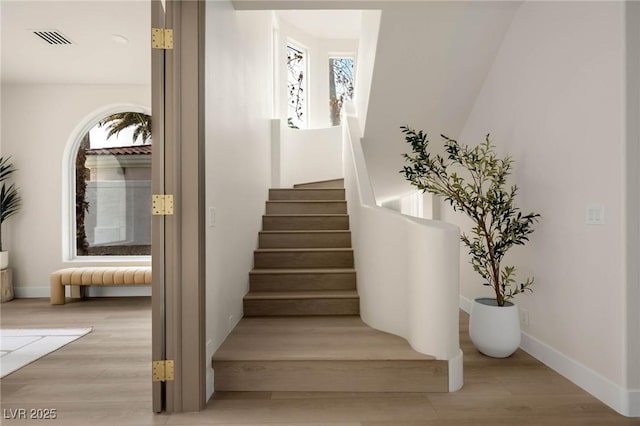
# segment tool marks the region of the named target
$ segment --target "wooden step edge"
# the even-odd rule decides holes
[[[269,191],[283,191],[287,192],[296,191],[310,191],[314,192],[321,191],[345,191],[345,188],[299,188],[293,187],[295,188],[269,188]]]
[[[296,184],[293,185],[293,189],[300,189],[307,185],[329,184],[334,183],[341,183],[344,185],[344,178],[335,178],[337,179],[332,179],[316,181],[302,183]],[[343,186],[342,187],[328,188],[321,188],[324,189],[341,189],[345,187]]]
[[[348,214],[333,214],[311,213],[294,213],[288,214],[278,213],[276,214],[264,214],[263,217],[285,217],[289,218],[296,217],[319,217],[323,218],[332,217],[348,217]]]
[[[381,357],[377,354],[365,355],[357,355],[349,354],[341,355],[339,352],[333,355],[318,355],[317,351],[308,355],[296,354],[284,354],[277,356],[270,354],[263,354],[256,350],[255,353],[244,355],[239,355],[235,353],[229,354],[221,353],[223,354],[214,353],[211,358],[212,364],[218,362],[248,362],[265,363],[289,361],[333,362],[340,363],[374,362],[385,363],[392,363],[396,362],[407,363],[416,363],[417,368],[424,363],[440,363],[444,369],[448,366],[448,361],[438,359],[432,355],[419,353],[413,356],[409,355],[405,356],[399,355]]]
[[[346,204],[347,200],[312,200],[302,199],[300,200],[267,200],[266,203],[282,204],[293,203],[313,204],[324,203],[337,203]]]
[[[302,247],[304,248],[258,248],[254,250],[254,253],[278,253],[282,252],[287,253],[301,253],[305,252],[322,253],[338,252],[341,253],[353,252],[353,248],[349,247],[327,248],[322,247],[318,248]]]
[[[245,300],[297,300],[320,299],[358,299],[359,296],[356,290],[310,290],[308,291],[283,291],[261,292],[249,292],[244,297]]]
[[[262,230],[258,232],[261,234],[294,234],[317,234],[321,235],[323,234],[338,233],[342,234],[347,233],[351,233],[351,230],[342,230],[312,229],[308,230],[300,229],[296,229],[294,230]]]
[[[353,268],[316,268],[284,269],[276,269],[254,268],[248,273],[255,275],[274,275],[281,274],[285,275],[312,274],[355,274],[356,270]]]

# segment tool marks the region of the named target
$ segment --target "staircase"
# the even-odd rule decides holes
[[[368,327],[359,317],[359,299],[356,287],[356,275],[343,183],[342,179],[298,185],[291,189],[271,189],[263,218],[263,229],[259,234],[259,247],[254,253],[254,268],[250,273],[250,289],[243,301],[244,317],[213,356],[215,391],[331,391],[356,392],[448,392],[447,362],[413,351],[404,339]]]
[[[250,291],[244,298],[244,317],[269,316],[315,315],[359,315],[359,300],[356,289],[356,278],[344,189],[339,187],[343,181],[331,181],[324,184],[299,185],[291,189],[271,189],[263,218],[263,230],[259,235],[259,247],[254,253],[254,269],[250,274]]]

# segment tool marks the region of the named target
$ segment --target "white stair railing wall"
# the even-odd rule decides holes
[[[361,316],[364,322],[374,328],[404,337],[416,351],[434,356],[438,359],[449,361],[449,391],[455,391],[462,387],[462,354],[459,343],[459,229],[447,223],[411,217],[377,206],[363,153],[358,119],[353,110],[353,106],[349,105],[343,123],[343,160],[344,174],[358,282]]]

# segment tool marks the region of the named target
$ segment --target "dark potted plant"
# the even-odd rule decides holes
[[[480,351],[493,357],[505,357],[510,355],[518,348],[520,341],[519,317],[517,307],[510,300],[518,294],[531,290],[534,281],[533,276],[519,282],[516,278],[516,268],[512,266],[502,266],[502,261],[509,249],[516,245],[524,245],[541,215],[533,212],[524,215],[514,203],[518,190],[517,186],[507,187],[507,179],[512,169],[513,161],[511,157],[498,158],[488,134],[483,143],[472,148],[442,134],[446,157],[429,153],[427,149],[429,143],[426,133],[403,126],[401,128],[407,143],[411,145],[412,154],[403,154],[406,164],[401,172],[412,185],[425,192],[429,192],[442,197],[457,211],[463,212],[474,222],[470,235],[463,233],[460,240],[468,247],[472,268],[483,278],[483,284],[492,288],[495,298],[479,298],[474,301],[469,325],[471,339]]]
[[[2,225],[7,219],[15,214],[19,211],[21,203],[21,198],[15,184],[7,184],[6,180],[9,179],[16,170],[10,161],[10,157],[0,157],[0,182],[2,185],[0,188],[0,269],[6,269],[8,265],[8,252],[3,250],[2,241]]]

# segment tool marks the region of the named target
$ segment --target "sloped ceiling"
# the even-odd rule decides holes
[[[137,84],[150,85],[150,16],[151,6],[149,0],[143,1],[10,1],[2,0],[0,4],[1,26],[1,76],[3,84]],[[73,42],[69,45],[51,45],[34,35],[33,30],[58,30]],[[128,41],[125,45],[122,36]]]
[[[401,154],[410,148],[404,141],[399,126],[406,125],[427,131],[434,145],[441,144],[440,133],[456,138],[461,132],[520,2],[428,2],[409,10],[386,8],[382,13],[363,147],[376,196],[379,202],[412,189],[399,173],[403,165]],[[466,141],[474,144],[480,141]]]

